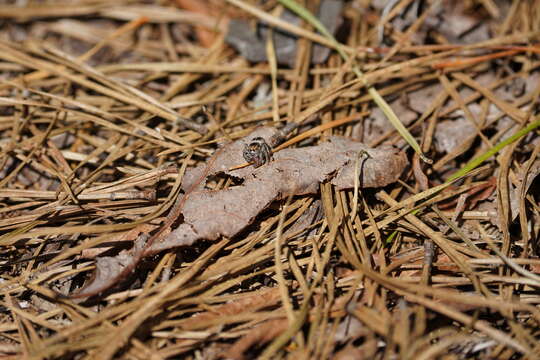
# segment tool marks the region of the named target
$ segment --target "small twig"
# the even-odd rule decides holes
[[[358,204],[358,199],[360,183],[361,169],[362,165],[367,159],[371,157],[367,151],[362,150],[357,153],[355,168],[354,183],[354,191],[352,213],[351,218],[354,222],[357,212]],[[360,164],[360,159],[365,155],[364,161]]]

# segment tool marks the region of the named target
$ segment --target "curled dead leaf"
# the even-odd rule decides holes
[[[206,163],[185,173],[182,187],[185,191],[180,212],[185,221],[165,237],[151,238],[147,241],[136,241],[134,248],[115,257],[101,258],[96,264],[96,278],[77,296],[87,296],[96,294],[114,285],[135,267],[140,258],[166,249],[191,245],[199,240],[215,240],[221,236],[233,237],[253,222],[259,214],[273,202],[289,196],[317,193],[320,183],[329,181],[340,189],[354,188],[355,165],[360,164],[360,187],[383,187],[397,180],[407,165],[407,159],[404,153],[392,147],[374,149],[362,144],[343,137],[330,137],[327,141],[316,146],[285,149],[273,154],[273,160],[257,169],[252,166],[231,170],[235,166],[244,162],[242,151],[246,143],[257,137],[261,137],[268,141],[277,133],[276,129],[262,126],[246,137],[233,142],[217,150],[213,157]],[[242,184],[218,191],[205,189],[207,177],[221,172],[242,180]],[[355,161],[359,154],[366,151],[369,156],[362,162]]]
[[[373,149],[363,144],[341,137],[330,137],[328,141],[316,146],[292,149],[285,149],[274,154],[272,162],[258,168],[250,167],[231,170],[234,166],[243,162],[242,149],[251,139],[259,136],[267,140],[274,134],[275,130],[271,128],[259,128],[247,137],[232,143],[219,151],[206,175],[211,175],[221,172],[244,180],[243,184],[220,191],[204,190],[202,182],[196,186],[197,190],[187,195],[182,212],[185,222],[167,236],[151,245],[147,252],[152,253],[173,247],[190,245],[201,239],[214,240],[221,236],[232,237],[251,223],[257,215],[274,201],[290,196],[316,193],[322,181],[329,181],[340,189],[354,188],[356,158],[360,152],[366,151],[370,156],[361,163],[360,187],[383,187],[397,180],[408,163],[404,153],[392,147]],[[191,175],[186,174],[186,188],[194,186],[193,179],[200,178],[205,169],[201,166],[195,169]]]

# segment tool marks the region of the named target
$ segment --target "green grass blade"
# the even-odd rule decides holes
[[[424,162],[431,163],[431,161],[423,154],[419,145],[414,138],[402,123],[382,96],[378,93],[376,89],[367,82],[364,75],[357,65],[353,65],[353,70],[357,77],[363,81],[367,88],[370,95],[379,108],[380,108],[391,123],[398,132],[406,141],[419,155]],[[343,50],[341,45],[318,19],[305,8],[293,0],[277,0],[283,5],[295,13],[313,26],[318,31],[332,42],[335,44],[336,49],[345,62],[348,60],[348,55]]]
[[[446,180],[445,185],[461,177],[466,176],[470,172],[479,166],[485,161],[497,153],[505,147],[516,141],[530,132],[540,127],[540,116],[537,116],[535,121],[508,138],[502,141],[487,151],[485,153],[470,161],[462,168],[452,175]],[[391,242],[397,234],[397,230],[393,231],[386,240],[386,243]],[[417,209],[412,212],[413,215],[416,215],[421,209]]]
[[[462,168],[458,171],[450,176],[446,181],[447,183],[464,176],[468,173],[473,170],[480,165],[489,158],[497,153],[505,147],[521,138],[523,136],[539,127],[540,127],[540,116],[537,116],[535,121],[506,139],[502,141],[487,151],[485,153],[470,161]]]

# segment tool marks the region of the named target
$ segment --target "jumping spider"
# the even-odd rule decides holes
[[[272,152],[271,148],[262,137],[256,137],[251,140],[251,142],[244,147],[243,152],[243,156],[246,161],[254,164],[255,168],[259,167],[264,164],[270,161],[272,156]]]

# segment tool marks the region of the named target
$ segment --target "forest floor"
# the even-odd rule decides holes
[[[3,0],[0,5],[0,357],[8,359],[169,359],[364,359],[497,359],[540,358],[540,101],[540,2],[492,0],[301,1],[340,43],[315,30],[315,24],[284,7],[291,1],[209,0],[144,1],[140,0]]]

